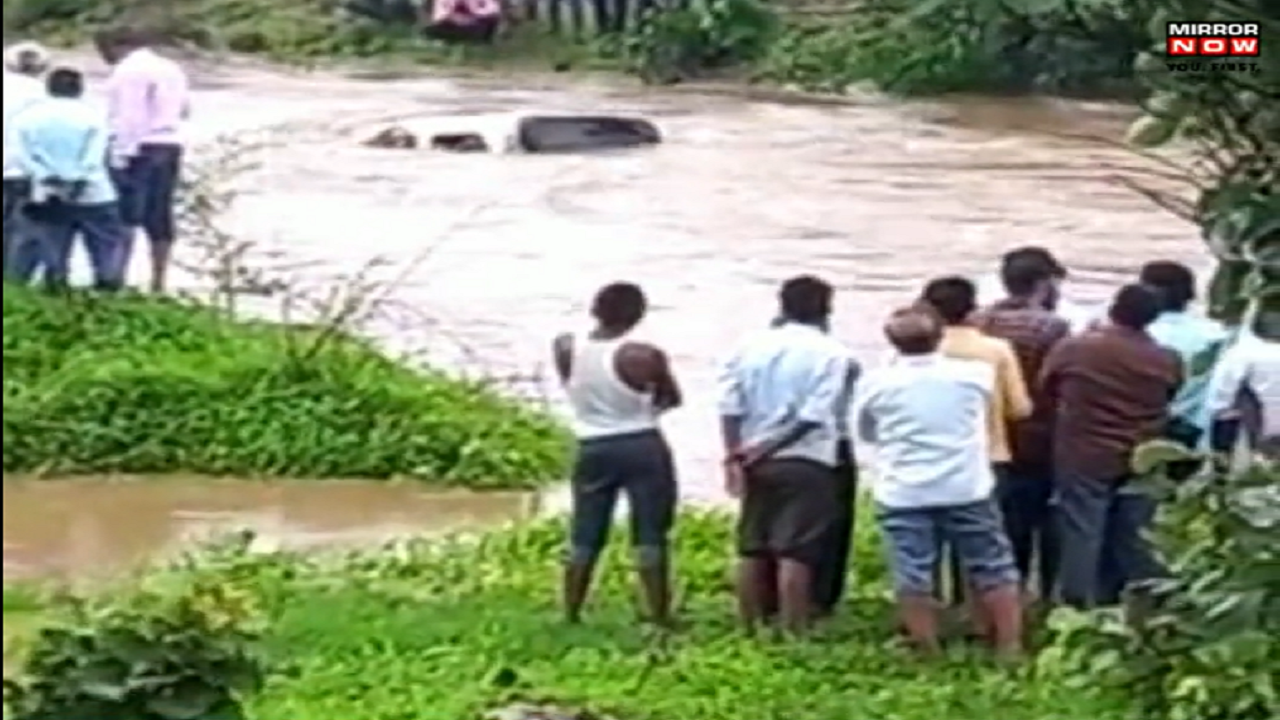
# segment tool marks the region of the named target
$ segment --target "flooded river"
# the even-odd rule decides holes
[[[268,250],[304,267],[298,274],[315,283],[383,257],[400,314],[375,320],[370,329],[398,348],[425,348],[435,360],[476,372],[539,377],[553,333],[583,324],[586,300],[602,283],[625,278],[643,283],[655,307],[646,331],[666,344],[687,387],[688,405],[667,423],[679,457],[685,496],[693,502],[719,500],[711,382],[718,356],[741,334],[769,321],[779,280],[801,271],[820,273],[838,286],[834,332],[870,363],[884,352],[877,325],[888,310],[910,298],[925,277],[942,273],[987,274],[1003,249],[1032,242],[1053,248],[1072,266],[1075,299],[1094,302],[1146,260],[1157,256],[1199,262],[1201,247],[1194,230],[1112,181],[1139,163],[1121,150],[1066,134],[1119,138],[1130,115],[1126,109],[1052,101],[976,100],[907,104],[870,98],[840,102],[796,102],[711,90],[643,91],[620,81],[402,79],[375,81],[239,67],[201,71],[191,139],[197,144],[221,133],[290,123],[261,154],[262,167],[244,179],[234,226]],[[300,542],[383,537],[410,529],[476,524],[519,514],[526,506],[509,498],[430,500],[406,487],[135,484],[32,485],[4,483],[5,569],[97,567],[159,547],[215,523],[246,524]],[[356,141],[397,120],[518,110],[637,114],[655,119],[668,139],[656,149],[585,157],[434,154],[361,148]],[[554,399],[557,391],[543,382],[535,389]]]

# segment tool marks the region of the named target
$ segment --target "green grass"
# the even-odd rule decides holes
[[[337,561],[278,556],[211,560],[203,572],[256,591],[272,617],[267,645],[279,671],[250,703],[250,716],[259,720],[358,718],[362,720],[463,720],[517,696],[548,699],[630,720],[1111,720],[1127,717],[1122,701],[1061,681],[1051,666],[1036,662],[1019,669],[1000,668],[980,651],[957,646],[943,660],[924,662],[906,654],[894,638],[882,564],[873,534],[860,532],[853,598],[839,619],[811,640],[796,642],[744,638],[734,627],[729,577],[731,558],[730,523],[724,516],[687,513],[681,517],[677,555],[682,613],[689,629],[667,637],[638,626],[625,550],[616,542],[585,624],[571,627],[560,622],[555,602],[557,569],[563,534],[560,520],[543,521],[443,545],[415,545],[396,553],[367,553]]]
[[[559,481],[565,476],[570,442],[561,423],[546,410],[512,399],[486,383],[460,379],[428,368],[412,367],[340,332],[293,331],[280,325],[241,322],[190,302],[127,294],[115,298],[77,292],[55,297],[28,288],[5,285],[3,299],[4,472],[56,475],[113,474],[187,474],[242,477],[413,479],[434,484],[479,489],[528,488]]]

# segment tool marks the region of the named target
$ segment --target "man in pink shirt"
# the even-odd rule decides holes
[[[142,32],[120,27],[99,33],[94,40],[102,57],[113,68],[107,86],[108,119],[111,136],[110,155],[120,196],[121,212],[131,231],[120,258],[124,272],[128,269],[137,228],[143,229],[149,242],[151,263],[150,287],[157,292],[164,290],[173,244],[176,238],[175,196],[180,176],[183,148],[180,136],[181,125],[189,113],[189,79],[178,64],[151,51]]]

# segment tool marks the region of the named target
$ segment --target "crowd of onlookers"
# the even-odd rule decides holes
[[[51,290],[67,286],[73,249],[78,239],[90,260],[94,286],[108,291],[124,286],[138,229],[144,231],[150,246],[151,289],[164,289],[176,232],[174,206],[183,153],[181,130],[189,111],[189,80],[180,66],[149,49],[146,35],[124,27],[100,32],[95,40],[101,56],[112,68],[105,86],[105,107],[86,98],[86,76],[76,67],[54,64],[49,52],[35,43],[20,43],[4,50],[4,126],[3,227],[5,280],[26,283],[38,278]]]
[[[1246,443],[1256,462],[1274,464],[1280,437],[1280,339],[1274,306],[1263,306],[1241,327],[1228,328],[1193,311],[1197,282],[1190,268],[1172,261],[1151,262],[1114,296],[1104,315],[1076,329],[1058,311],[1065,268],[1043,248],[1027,247],[1006,253],[998,271],[1006,296],[981,306],[975,285],[963,276],[941,277],[926,283],[917,302],[890,315],[883,330],[895,353],[887,364],[867,371],[828,329],[833,306],[833,286],[811,275],[783,283],[778,316],[770,327],[751,334],[726,361],[719,384],[726,489],[740,501],[738,595],[742,619],[750,628],[765,622],[796,632],[837,609],[847,570],[857,484],[856,455],[875,471],[869,491],[887,551],[904,630],[921,650],[938,649],[938,602],[966,603],[977,633],[1005,655],[1020,653],[1027,597],[1084,608],[1119,603],[1125,589],[1166,573],[1147,537],[1158,503],[1136,480],[1131,464],[1136,447],[1153,440],[1169,440],[1199,453],[1227,453]],[[554,359],[572,406],[578,442],[564,599],[569,619],[579,619],[619,494],[627,497],[641,583],[654,621],[671,621],[668,537],[674,522],[678,480],[658,419],[681,404],[681,390],[665,351],[632,333],[646,313],[646,298],[637,285],[619,282],[599,290],[592,308],[595,328],[555,339]],[[1203,471],[1204,462],[1190,460],[1167,468],[1176,480]]]

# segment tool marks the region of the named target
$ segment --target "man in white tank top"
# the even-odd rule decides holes
[[[614,283],[599,290],[591,306],[596,328],[586,333],[559,335],[552,344],[556,370],[567,391],[578,448],[571,484],[572,496],[569,550],[563,581],[565,612],[569,622],[578,622],[600,553],[605,546],[619,495],[625,493],[630,507],[632,540],[636,552],[639,577],[651,621],[665,625],[671,621],[668,540],[676,512],[677,486],[672,453],[659,429],[658,416],[681,405],[681,393],[664,351],[630,336],[644,316],[648,305],[641,289],[632,283]]]

